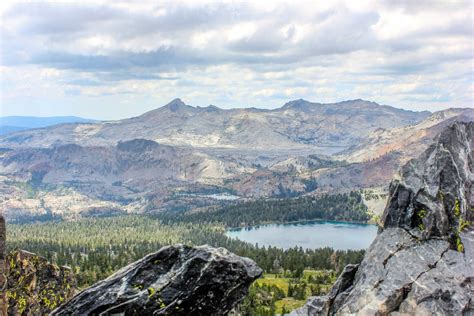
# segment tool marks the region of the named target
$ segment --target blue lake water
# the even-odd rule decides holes
[[[312,249],[324,247],[331,247],[339,250],[356,249],[366,249],[375,238],[378,228],[374,225],[349,223],[330,221],[306,221],[302,222],[281,224],[273,224],[229,230],[226,234],[232,238],[236,238],[254,244],[258,243],[259,246],[274,246],[286,249],[291,248],[295,246]]]

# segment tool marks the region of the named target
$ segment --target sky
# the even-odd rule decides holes
[[[474,107],[474,1],[421,0],[353,1],[192,1],[137,2],[99,1],[63,2],[0,2],[0,116],[15,115],[51,116],[72,115],[98,119],[116,119],[134,116],[163,105],[178,97],[188,104],[196,106],[216,105],[222,108],[249,107],[276,108],[291,100],[302,98],[314,102],[328,103],[359,98],[406,109],[435,111],[452,107]]]

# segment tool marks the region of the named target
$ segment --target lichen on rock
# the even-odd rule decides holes
[[[262,274],[262,270],[250,259],[240,257],[223,248],[214,248],[207,246],[192,247],[181,245],[165,247],[121,269],[106,279],[95,284],[79,293],[68,302],[53,311],[51,315],[152,315],[225,315],[247,294],[249,285]]]
[[[449,241],[453,249],[457,249],[459,233],[468,226],[473,216],[469,210],[472,191],[473,164],[471,143],[474,131],[474,123],[456,123],[442,131],[435,142],[418,158],[410,161],[400,169],[400,179],[393,180],[390,186],[390,198],[382,219],[383,225],[382,229],[390,227],[400,227],[408,230],[412,234],[422,239],[441,238]]]
[[[74,295],[76,284],[76,280],[71,270],[66,267],[60,267],[54,264],[49,263],[46,259],[35,254],[21,250],[10,252],[6,257],[7,269],[7,284],[6,295],[8,299],[8,315],[45,315],[69,299]]]

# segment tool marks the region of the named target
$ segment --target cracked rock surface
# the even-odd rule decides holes
[[[390,195],[383,217],[379,233],[367,251],[360,266],[347,266],[328,295],[310,298],[305,306],[293,312],[292,315],[474,315],[474,231],[472,225],[474,214],[472,199],[474,133],[474,122],[468,123],[455,123],[440,134],[434,144],[427,149],[420,157],[409,162],[401,169],[399,178],[391,182]]]
[[[179,245],[163,247],[163,248],[123,268],[106,279],[97,283],[81,292],[65,304],[53,311],[51,315],[225,315],[247,294],[248,288],[253,281],[261,276],[262,271],[252,260],[235,255],[223,248],[214,248],[207,246],[191,247]]]

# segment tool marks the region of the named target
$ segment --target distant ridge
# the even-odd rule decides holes
[[[135,117],[116,121],[98,122],[94,124],[77,124],[69,124],[38,130],[19,131],[0,138],[0,145],[9,148],[15,148],[19,146],[48,147],[53,144],[80,143],[86,145],[110,146],[120,141],[135,139],[147,139],[170,145],[213,148],[256,149],[281,150],[327,146],[344,148],[357,143],[364,139],[373,131],[379,128],[387,129],[416,124],[427,118],[431,112],[414,112],[359,99],[333,103],[314,103],[302,99],[291,101],[276,109],[237,108],[231,109],[221,109],[216,106],[198,107],[188,105],[178,97],[165,105]],[[7,124],[11,126],[20,126],[15,124]]]
[[[296,99],[298,100],[293,100],[286,103],[281,107],[274,110],[286,109],[305,110],[311,110],[324,109],[330,107],[345,108],[349,109],[354,106],[358,110],[360,110],[360,107],[367,110],[372,108],[374,110],[378,109],[383,108],[392,112],[405,113],[415,113],[427,116],[431,114],[431,111],[415,111],[398,108],[388,105],[382,105],[375,102],[366,100],[360,99],[347,100],[333,103],[321,103],[313,102],[303,99]]]
[[[4,135],[9,133],[26,130],[34,128],[41,128],[55,125],[59,124],[70,123],[92,123],[97,122],[97,120],[87,119],[79,117],[73,116],[62,116],[46,117],[24,116],[7,116],[3,117],[0,117],[0,135]]]
[[[324,103],[309,101],[301,98],[289,101],[279,107],[269,109],[256,107],[240,107],[224,108],[211,104],[207,106],[195,106],[187,104],[180,98],[175,98],[168,103],[160,107],[147,111],[139,116],[142,116],[162,110],[168,110],[174,112],[184,111],[188,110],[193,111],[250,111],[275,112],[288,109],[303,110],[311,108],[316,109],[320,107],[324,108],[329,106],[344,107],[357,106],[363,105],[367,108],[373,107],[374,108],[384,108],[391,109],[396,112],[404,113],[420,113],[427,116],[433,112],[425,110],[426,111],[420,111],[408,110],[387,105],[378,104],[377,102],[361,99],[353,99],[336,102]]]

